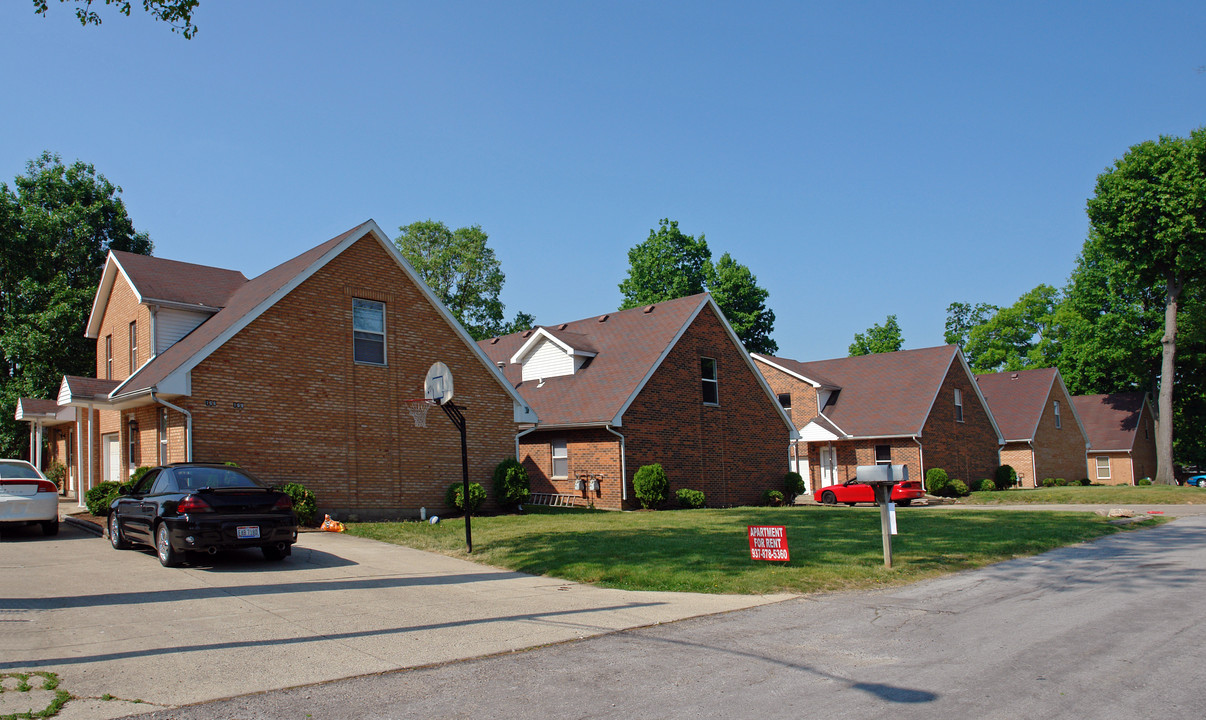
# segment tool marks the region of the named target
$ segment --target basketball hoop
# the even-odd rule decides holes
[[[428,410],[434,403],[426,399],[405,400],[408,407],[408,411],[414,420],[415,427],[427,427],[426,419]]]

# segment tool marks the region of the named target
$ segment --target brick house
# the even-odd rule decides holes
[[[536,501],[617,509],[639,507],[631,484],[639,467],[660,462],[670,479],[671,493],[680,488],[702,490],[711,506],[758,503],[767,488],[781,489],[787,468],[782,453],[794,430],[711,296],[701,294],[478,342],[541,419],[518,433],[519,458],[527,468]]]
[[[1089,443],[1083,424],[1058,370],[1053,367],[1009,372],[977,375],[979,386],[1005,439],[1005,444],[1000,451],[1000,464],[1011,466],[1017,473],[1021,487],[1039,487],[1046,478],[1078,480],[1083,477]]]
[[[1087,461],[1088,476],[1094,483],[1114,485],[1126,484],[1134,485],[1142,478],[1155,477],[1157,465],[1155,415],[1148,393],[1130,392],[1072,397],[1072,401],[1084,423],[1090,446]]]
[[[272,483],[301,482],[316,491],[320,510],[363,519],[418,514],[420,506],[442,507],[445,487],[461,479],[460,434],[438,412],[426,428],[416,428],[404,401],[422,396],[426,371],[436,360],[447,364],[455,377],[457,404],[466,406],[471,481],[488,483],[496,463],[514,454],[516,425],[536,418],[516,391],[408,265],[379,226],[370,220],[250,280],[233,271],[120,252],[109,253],[85,334],[97,341],[96,378],[64,377],[56,404],[56,425],[50,426],[46,406],[22,398],[17,417],[47,429],[50,456],[71,467],[72,488],[90,488],[101,480],[124,480],[136,467],[182,461],[234,462]]]
[[[993,477],[999,462],[998,451],[1004,440],[959,348],[951,345],[810,362],[753,354],[753,359],[799,430],[799,439],[788,448],[793,465],[804,478],[809,492],[854,478],[858,465],[901,464],[908,466],[909,478],[921,480],[930,468],[943,468],[950,477],[970,483]]]

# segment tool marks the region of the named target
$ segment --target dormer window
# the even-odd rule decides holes
[[[518,363],[521,367],[521,378],[523,382],[535,381],[543,384],[543,380],[572,375],[587,366],[596,353],[588,336],[564,331],[559,327],[548,329],[541,327],[531,331],[531,335],[509,360],[512,365]]]

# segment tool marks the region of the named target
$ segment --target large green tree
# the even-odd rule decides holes
[[[779,348],[771,336],[775,318],[773,311],[766,307],[768,292],[757,284],[757,279],[747,266],[737,263],[727,252],[714,264],[704,234],[696,238],[681,231],[676,220],[661,219],[657,230],[651,230],[648,239],[628,250],[629,266],[628,276],[618,285],[622,295],[621,310],[660,302],[709,291],[747,350],[752,352],[773,353]]]
[[[478,225],[451,230],[443,223],[428,219],[400,227],[400,234],[394,241],[397,248],[441,301],[475,339],[479,340],[528,328],[534,324],[534,318],[526,313],[519,313],[509,322],[504,321],[504,305],[499,298],[505,279],[500,263],[488,243],[488,236]]]
[[[155,19],[169,24],[173,32],[180,33],[187,39],[191,39],[199,29],[193,22],[193,13],[199,4],[199,0],[142,0],[143,9]],[[75,13],[81,25],[102,25],[102,18],[93,8],[95,0],[58,0],[62,3],[71,2],[75,5]],[[117,11],[127,16],[131,14],[132,0],[101,0],[100,4],[116,6]],[[52,0],[32,0],[35,12],[45,16]]]
[[[984,323],[1001,308],[994,305],[985,303],[970,304],[961,302],[954,302],[948,305],[944,336],[946,343],[962,347],[966,345],[971,328]]]
[[[1057,349],[1054,328],[1054,315],[1060,301],[1060,292],[1050,285],[1042,284],[1024,294],[1012,305],[996,309],[991,315],[967,329],[967,338],[963,348],[969,364],[975,372],[984,373],[1050,367],[1054,364]],[[948,328],[952,321],[948,318]]]
[[[135,230],[120,196],[121,190],[84,162],[65,165],[59,156],[47,152],[26,164],[26,173],[15,178],[13,188],[0,183],[0,361],[0,453],[7,457],[26,454],[25,427],[19,427],[12,416],[19,397],[54,397],[64,374],[92,376],[95,369],[95,342],[84,337],[85,325],[107,253],[110,249],[149,254],[153,248],[148,236]]]
[[[1088,217],[1102,254],[1139,285],[1163,290],[1163,333],[1160,340],[1161,356],[1157,419],[1157,483],[1175,484],[1173,453],[1174,388],[1177,375],[1177,344],[1178,316],[1182,299],[1192,296],[1206,277],[1206,128],[1200,128],[1185,138],[1165,136],[1133,146],[1097,179],[1094,197],[1087,202]]]
[[[903,346],[904,340],[896,315],[888,315],[883,325],[875,324],[864,333],[855,333],[854,341],[849,347],[849,356],[858,356],[899,351]]]

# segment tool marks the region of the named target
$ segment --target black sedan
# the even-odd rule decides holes
[[[154,548],[161,563],[169,567],[179,565],[188,552],[216,554],[220,550],[259,547],[267,560],[280,560],[288,556],[297,537],[297,522],[289,496],[234,466],[184,463],[153,468],[111,503],[108,524],[110,540],[114,549],[127,549],[134,545],[145,545]]]

